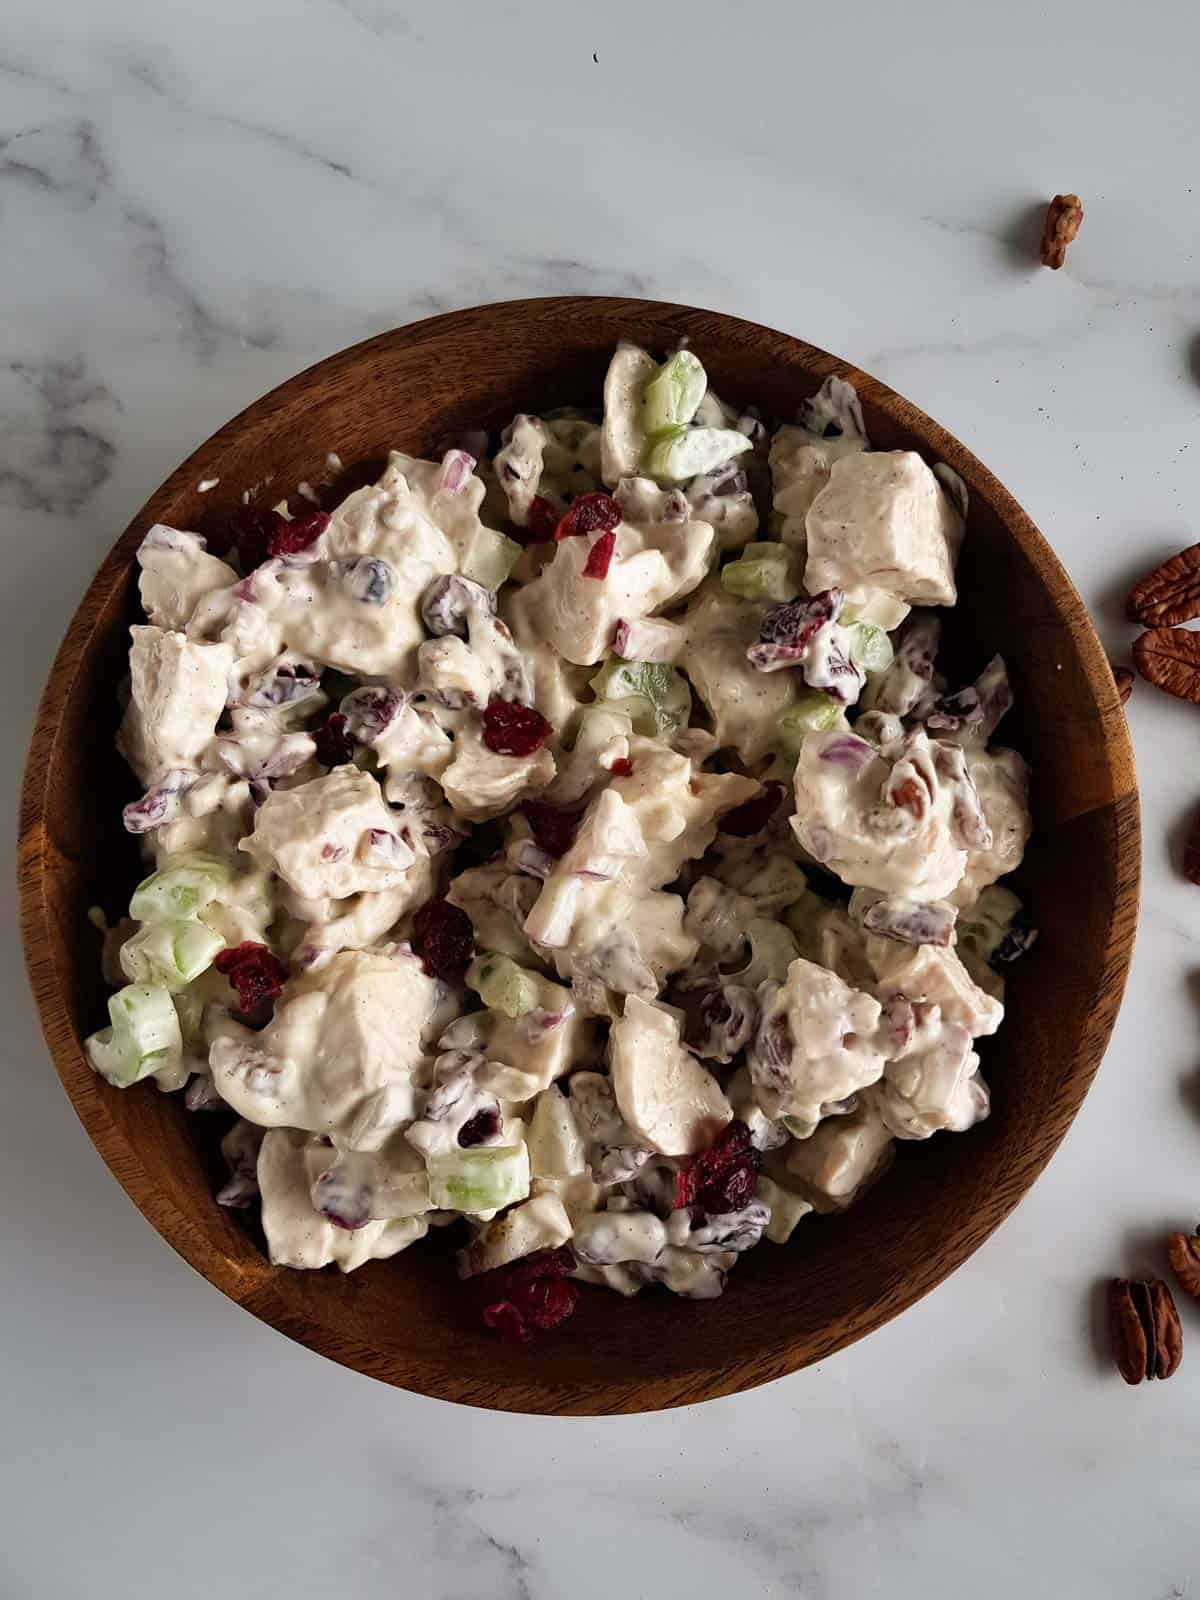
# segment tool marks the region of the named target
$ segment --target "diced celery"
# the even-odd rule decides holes
[[[229,883],[232,875],[230,867],[218,857],[201,852],[192,852],[172,858],[136,887],[130,902],[130,914],[136,921],[149,922],[172,918],[194,917]]]
[[[774,1182],[771,1178],[761,1175],[756,1182],[756,1198],[766,1204],[771,1212],[771,1218],[763,1235],[772,1243],[783,1244],[787,1242],[799,1221],[805,1216],[813,1212],[813,1206],[806,1199]]]
[[[719,574],[722,587],[730,594],[744,600],[771,600],[780,602],[794,599],[799,590],[791,571],[791,552],[784,545],[757,540],[745,546],[739,559],[724,566]]]
[[[875,673],[884,671],[892,662],[894,654],[893,646],[886,632],[872,623],[856,622],[849,625],[851,657],[866,672]]]
[[[712,472],[736,456],[752,448],[751,441],[737,430],[716,428],[673,426],[662,429],[648,441],[644,464],[645,472],[661,484],[677,485],[697,476]]]
[[[210,902],[199,914],[199,920],[221,934],[227,943],[237,943],[253,938],[266,942],[266,931],[276,916],[277,909],[271,874],[262,870],[255,869],[241,873],[220,891],[218,898]],[[358,746],[355,752],[369,750],[368,746]]]
[[[576,751],[600,750],[613,739],[631,735],[633,731],[632,718],[626,713],[605,705],[584,706],[581,714],[574,745]]]
[[[476,532],[470,549],[462,565],[462,575],[492,591],[499,590],[510,575],[521,554],[521,546],[505,536],[480,525]]]
[[[119,1034],[109,1025],[85,1039],[85,1051],[89,1062],[95,1072],[117,1087],[126,1087],[155,1070],[153,1062],[144,1062],[132,1040],[127,1034]]]
[[[863,622],[880,628],[889,633],[898,628],[911,611],[911,605],[882,589],[868,589],[859,593],[857,598],[844,604],[839,620],[845,627],[854,622]]]
[[[495,1210],[526,1198],[530,1190],[530,1167],[527,1147],[523,1142],[514,1146],[482,1147],[431,1154],[427,1160],[431,1204],[436,1209],[447,1209],[476,1214]]]
[[[203,1030],[203,1015],[206,1002],[205,996],[196,990],[188,988],[173,993],[173,999],[180,1025],[184,1047],[200,1043]]]
[[[466,984],[476,991],[489,1009],[496,1010],[513,1019],[531,1012],[538,1004],[539,988],[536,978],[525,971],[509,957],[496,954],[486,954],[475,959],[466,973]]]
[[[628,714],[632,721],[634,732],[645,737],[671,737],[687,720],[687,711],[680,716],[665,712],[660,705],[646,697],[632,696],[612,703]]]
[[[666,428],[690,423],[703,398],[707,385],[707,376],[701,362],[691,351],[684,349],[679,351],[664,364],[646,386],[643,397],[643,415],[646,432],[652,435]]]
[[[170,1052],[179,1050],[181,1038],[177,1013],[169,992],[160,986],[128,985],[109,997],[108,1006],[110,1021],[115,1029],[129,1034],[143,1054]]]
[[[133,984],[159,984],[173,991],[183,988],[208,968],[225,943],[221,935],[200,921],[187,918],[173,918],[149,922],[121,946],[119,957],[122,970]]]
[[[1014,892],[994,883],[983,890],[974,905],[962,913],[958,933],[958,943],[968,948],[985,961],[989,960],[1006,936],[1014,919],[1018,916],[1022,908],[1022,902]]]
[[[806,1120],[796,1116],[784,1115],[780,1120],[791,1136],[797,1139],[804,1140],[811,1136],[818,1124],[814,1121]]]
[[[784,983],[790,964],[799,957],[800,951],[792,934],[781,922],[768,918],[753,918],[747,925],[746,934],[751,946],[751,958],[746,968],[737,974],[737,982],[749,988],[755,988],[764,981]]]
[[[634,731],[648,737],[667,737],[686,724],[691,708],[691,692],[687,681],[675,667],[666,663],[624,661],[611,656],[589,682],[596,699],[611,708],[623,712],[631,718]]]
[[[90,1063],[97,1072],[118,1087],[125,1087],[179,1061],[182,1053],[182,1039],[179,1020],[170,992],[163,986],[129,985],[110,997],[108,1003],[110,1026],[89,1037],[84,1044]]]
[[[842,704],[821,690],[807,690],[798,697],[796,702],[779,714],[776,723],[776,742],[789,756],[796,757],[805,738],[809,733],[827,731],[837,725],[843,714]]]

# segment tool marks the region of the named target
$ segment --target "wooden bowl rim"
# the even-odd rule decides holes
[[[24,775],[20,805],[19,910],[27,969],[45,1038],[61,1082],[84,1128],[114,1176],[152,1225],[185,1260],[238,1304],[293,1339],[345,1365],[428,1396],[499,1410],[582,1415],[642,1412],[729,1395],[786,1374],[847,1346],[905,1310],[953,1272],[1003,1221],[1040,1175],[1071,1124],[1097,1071],[1119,1009],[1133,948],[1137,917],[1110,920],[1101,968],[1112,1005],[1094,1009],[1060,1095],[1057,1116],[1037,1129],[1024,1183],[996,1193],[973,1238],[954,1241],[880,1305],[866,1306],[825,1350],[780,1345],[767,1358],[753,1351],[701,1377],[692,1371],[671,1382],[603,1381],[586,1394],[454,1372],[449,1366],[381,1354],[291,1310],[278,1282],[279,1268],[248,1272],[217,1249],[204,1232],[204,1217],[185,1215],[144,1170],[136,1146],[113,1121],[100,1097],[87,1091],[95,1081],[70,1018],[50,949],[45,829],[49,775],[63,716],[103,608],[95,602],[125,581],[130,560],[123,550],[136,530],[143,531],[228,448],[251,431],[267,436],[278,411],[391,348],[459,335],[484,335],[489,318],[574,309],[704,319],[751,338],[765,334],[791,348],[799,365],[818,378],[837,373],[899,427],[919,437],[924,453],[946,462],[991,503],[996,516],[1036,569],[1059,614],[1072,614],[1073,634],[1093,703],[1113,698],[1111,666],[1074,585],[1041,533],[1009,492],[960,441],[883,382],[805,341],[738,317],[673,303],[603,296],[549,296],[496,302],[430,317],[371,337],[313,364],[252,403],[197,448],[148,499],[107,554],[68,626],[40,699]],[[1140,820],[1132,744],[1123,717],[1107,722],[1104,746],[1114,804],[1124,805],[1116,851],[1116,899],[1136,908],[1140,876]]]

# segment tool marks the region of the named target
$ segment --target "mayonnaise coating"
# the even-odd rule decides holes
[[[850,453],[833,463],[827,484],[810,504],[805,520],[807,540],[806,584],[811,593],[835,587],[842,589],[851,601],[877,588],[914,604],[953,605],[955,601],[954,565],[964,529],[961,516],[926,463],[913,451]]]
[[[223,1099],[248,1120],[269,1127],[290,1127],[326,1135],[350,1149],[376,1149],[388,1133],[413,1117],[426,1066],[421,1034],[434,1013],[437,988],[412,954],[380,950],[339,952],[327,965],[289,981],[277,1002],[273,1020],[259,1033],[229,1023],[213,1041],[208,1055],[214,1082]]]
[[[782,1244],[805,1215],[844,1208],[884,1171],[895,1143],[967,1131],[989,1113],[985,1041],[1003,1021],[1001,965],[1031,946],[1035,934],[1002,878],[1020,864],[1031,829],[1025,761],[991,741],[1013,698],[1003,659],[980,650],[965,688],[947,682],[935,660],[970,501],[961,479],[910,451],[873,451],[856,392],[834,377],[781,424],[713,391],[698,351],[645,351],[623,341],[612,358],[599,411],[520,412],[496,439],[463,435],[435,461],[392,450],[383,474],[325,513],[235,505],[220,558],[197,532],[155,525],[136,555],[146,624],[131,629],[129,698],[117,742],[144,791],[123,809],[148,873],[105,938],[110,1024],[88,1039],[88,1059],[112,1084],[186,1088],[186,1109],[233,1111],[220,1205],[259,1207],[272,1263],[350,1271],[455,1222],[461,1276],[497,1273],[495,1297],[523,1294],[501,1275],[526,1266],[633,1295],[653,1285],[696,1300],[719,1296],[740,1256],[764,1239]]]
[[[758,1102],[770,1116],[792,1118],[797,1137],[806,1137],[832,1108],[838,1107],[882,1075],[885,1062],[884,1046],[877,1033],[882,1008],[873,996],[854,989],[833,972],[801,958],[790,963],[785,982],[763,998],[761,1025],[748,1059]]]

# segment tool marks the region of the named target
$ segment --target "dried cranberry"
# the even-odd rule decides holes
[[[424,971],[434,977],[454,977],[466,969],[474,955],[473,927],[467,914],[444,899],[436,899],[426,903],[416,912],[413,922],[413,946],[421,958]]]
[[[493,1107],[484,1107],[464,1123],[457,1134],[457,1142],[461,1148],[470,1148],[493,1139],[500,1129],[501,1120],[499,1111]]]
[[[238,554],[243,573],[248,573],[262,564],[272,554],[271,544],[285,520],[276,512],[242,505],[235,510],[230,521],[231,541]]]
[[[713,1145],[676,1173],[674,1205],[676,1209],[697,1205],[707,1214],[721,1214],[743,1208],[753,1197],[760,1156],[752,1145],[748,1126],[737,1119],[728,1124]]]
[[[554,539],[559,520],[559,511],[546,497],[536,495],[530,505],[525,529],[521,530],[527,537],[527,542],[546,542]]]
[[[800,600],[774,606],[765,613],[760,629],[759,640],[747,649],[747,657],[751,664],[764,671],[778,670],[802,660],[814,636],[825,624],[835,622],[843,609],[844,595],[841,590],[831,589],[816,594],[809,600]]]
[[[718,978],[710,988],[694,990],[685,997],[686,1042],[699,1056],[726,1064],[748,1044],[754,1033],[758,1017],[758,1009],[754,991],[744,985],[723,982]]]
[[[508,1341],[526,1341],[536,1327],[544,1333],[567,1319],[579,1303],[579,1289],[566,1281],[566,1274],[574,1271],[574,1252],[569,1245],[561,1245],[555,1250],[541,1250],[517,1263],[504,1284],[510,1297],[483,1307],[483,1324]]]
[[[697,1201],[706,1213],[719,1215],[742,1210],[753,1200],[757,1178],[758,1158],[755,1152],[752,1158],[728,1169],[698,1191]]]
[[[760,793],[721,816],[717,823],[720,832],[743,838],[757,834],[765,828],[782,801],[786,788],[782,782],[771,780],[764,783]]]
[[[578,1306],[579,1292],[575,1284],[560,1276],[544,1276],[510,1288],[511,1302],[525,1320],[541,1331],[548,1331],[569,1317]]]
[[[575,1254],[569,1246],[562,1246],[552,1249],[542,1250],[522,1259],[511,1271],[507,1280],[507,1287],[511,1290],[527,1281],[548,1276],[564,1276],[573,1271],[576,1265]]]
[[[583,577],[592,579],[603,580],[608,574],[616,542],[616,531],[610,529],[600,534],[590,548],[583,570]]]
[[[543,1331],[551,1330],[574,1312],[580,1299],[578,1289],[564,1277],[575,1268],[576,1258],[568,1245],[556,1249],[540,1251],[518,1263],[505,1280],[508,1298],[484,1307],[483,1320],[486,1326],[495,1330],[503,1340],[524,1341],[531,1337],[531,1327]]]
[[[559,542],[566,538],[615,529],[621,520],[621,511],[616,501],[607,493],[597,492],[581,496],[575,500],[558,522],[554,532],[554,539]]]
[[[215,958],[214,968],[227,979],[238,995],[238,1009],[244,1015],[259,1019],[264,1017],[280,993],[287,976],[286,968],[265,944],[249,941],[221,951]]]
[[[535,842],[547,854],[557,859],[562,857],[571,846],[578,826],[579,814],[562,810],[544,801],[531,800],[521,803],[518,810],[528,823]]]
[[[352,762],[354,757],[354,741],[348,730],[348,717],[341,713],[331,713],[326,720],[313,734],[316,747],[316,758],[322,765],[331,768]]]
[[[495,1331],[504,1342],[526,1342],[531,1336],[531,1330],[527,1327],[521,1312],[510,1301],[503,1300],[484,1306],[482,1317],[485,1326]]]
[[[634,769],[632,759],[621,757],[612,762],[609,770],[612,775],[622,777],[632,776]]]
[[[279,518],[278,524],[268,540],[268,554],[275,557],[301,553],[315,543],[328,526],[330,519],[328,513],[318,510],[290,521]]]
[[[535,709],[493,697],[489,702],[483,714],[483,742],[488,749],[496,753],[512,756],[527,756],[538,750],[553,731],[550,723]]]

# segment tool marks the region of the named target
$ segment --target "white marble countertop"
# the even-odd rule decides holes
[[[624,291],[712,306],[799,333],[880,375],[965,439],[1014,491],[1063,557],[1115,655],[1129,644],[1120,599],[1132,576],[1197,535],[1197,99],[1200,12],[1154,0],[1132,15],[1113,0],[1011,0],[1006,6],[713,4],[403,4],[396,0],[209,0],[206,5],[8,1],[0,18],[0,497],[5,547],[3,782],[12,810],[35,700],[62,627],[114,532],[194,443],[284,376],[365,335],[441,309],[520,294]],[[1147,1244],[1200,1209],[1196,989],[1200,891],[1182,881],[1169,853],[1200,795],[1199,714],[1140,685],[1129,708],[1144,789],[1144,914],[1129,992],[1105,1066],[1060,1154],[1010,1221],[960,1272],[900,1320],[822,1366],[742,1397],[645,1419],[544,1420],[485,1415],[398,1393],[325,1362],[239,1312],[175,1257],[126,1200],[77,1126],[42,1047],[11,927],[5,929],[5,1034],[0,1123],[3,1415],[0,1592],[17,1600],[189,1600],[250,1595],[608,1600],[610,1596],[1007,1597],[1155,1600],[1195,1593],[1200,1354],[1169,1385],[1129,1390],[1099,1361],[1093,1323],[1097,1279],[1153,1263]],[[1032,264],[1029,207],[1062,187],[1082,194],[1088,219],[1062,273]],[[1200,1314],[1184,1308],[1186,1341],[1200,1351]]]

